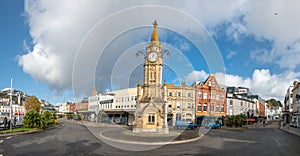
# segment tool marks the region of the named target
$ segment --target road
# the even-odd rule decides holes
[[[212,130],[201,139],[195,142],[191,142],[182,144],[168,145],[146,151],[139,151],[137,152],[124,150],[110,146],[100,139],[97,138],[92,132],[98,131],[94,134],[98,134],[98,132],[112,129],[113,128],[97,127],[90,130],[84,125],[69,122],[65,122],[63,127],[30,134],[20,135],[9,137],[4,137],[0,138],[0,155],[43,155],[43,156],[50,155],[224,155],[240,155],[247,156],[258,155],[265,155],[280,156],[284,155],[295,156],[300,154],[300,137],[288,133],[277,128],[263,128],[243,130],[224,130],[220,129]]]

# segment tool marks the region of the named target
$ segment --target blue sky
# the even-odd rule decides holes
[[[13,78],[13,87],[27,93],[49,101],[55,104],[64,101],[80,101],[83,96],[88,96],[97,79],[101,79],[101,90],[122,88],[134,86],[137,79],[141,79],[143,58],[134,56],[137,50],[144,50],[152,32],[152,20],[157,19],[159,24],[158,33],[164,47],[171,52],[171,57],[165,57],[166,68],[164,73],[168,83],[179,83],[180,79],[190,83],[197,80],[205,80],[209,73],[215,74],[219,83],[231,86],[242,86],[249,87],[252,93],[259,94],[263,99],[276,98],[282,101],[288,86],[300,78],[300,22],[298,21],[300,14],[299,2],[290,0],[285,2],[233,1],[181,1],[176,3],[169,1],[138,1],[115,2],[107,1],[60,1],[56,2],[48,1],[27,1],[5,0],[0,2],[0,17],[1,23],[0,36],[1,66],[0,89],[10,87],[10,79]],[[224,5],[228,6],[225,10]]]

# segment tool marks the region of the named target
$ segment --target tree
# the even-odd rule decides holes
[[[42,116],[45,120],[46,126],[49,126],[54,124],[54,120],[55,118],[53,114],[54,113],[48,112],[50,111],[45,111],[42,115]]]
[[[272,99],[270,99],[266,101],[267,103],[268,108],[274,109],[274,108],[278,107],[282,107],[282,105],[280,101],[278,100]]]
[[[242,127],[242,126],[247,120],[247,116],[243,114],[238,114],[240,115],[233,115],[228,117],[227,120],[227,126],[230,127],[234,126],[237,127]]]
[[[41,103],[38,99],[37,97],[33,96],[29,96],[25,101],[25,108],[27,111],[30,110],[34,110],[38,112],[40,111],[41,107]]]
[[[45,118],[40,115],[36,110],[29,110],[26,114],[24,118],[23,125],[24,123],[24,127],[29,128],[40,128],[38,129],[46,128],[47,126],[46,121],[45,123]]]

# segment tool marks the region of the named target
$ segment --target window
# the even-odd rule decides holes
[[[241,100],[241,106],[243,106],[243,102]]]
[[[187,103],[187,109],[190,109],[191,107],[191,103]]]
[[[221,112],[224,112],[224,104],[222,104],[221,107]]]
[[[154,123],[155,121],[155,114],[153,113],[149,113],[148,116],[148,122],[150,123]]]
[[[171,108],[172,106],[172,101],[169,101],[168,103],[168,107]]]
[[[200,92],[198,92],[198,97],[199,99],[202,98],[202,93]]]
[[[210,106],[210,112],[213,112],[214,110],[214,103],[211,103]]]
[[[220,112],[220,105],[218,103],[216,106],[216,112]]]
[[[203,109],[203,111],[207,111],[207,104],[204,104]]]
[[[176,106],[178,107],[176,108],[181,108],[181,105],[178,101]]]
[[[172,96],[172,92],[169,92],[169,96]]]
[[[201,103],[198,103],[197,111],[202,111],[202,107]]]
[[[189,91],[187,94],[187,97],[191,97],[191,93]]]
[[[211,95],[211,99],[214,99],[214,92],[212,92]]]
[[[176,115],[176,121],[179,120],[181,120],[181,115],[182,114],[178,113]]]
[[[177,96],[180,97],[181,96],[181,92],[177,92]]]
[[[207,99],[207,92],[204,92],[204,99]]]
[[[233,100],[230,100],[230,105],[233,105]]]
[[[220,100],[220,95],[218,93],[216,96],[216,100]]]
[[[192,117],[192,114],[188,113],[187,112],[186,117]]]
[[[224,100],[224,94],[221,94],[221,100]]]

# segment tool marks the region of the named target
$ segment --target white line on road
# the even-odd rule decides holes
[[[5,140],[0,140],[0,144],[1,143]],[[0,156],[1,156],[1,155],[0,154]]]
[[[275,139],[277,138],[274,139],[278,146],[281,146],[281,144],[279,140],[280,139]]]
[[[237,139],[229,138],[224,138],[224,141],[239,142],[248,143],[256,143],[256,141],[246,140]]]

